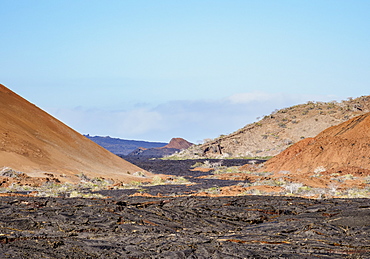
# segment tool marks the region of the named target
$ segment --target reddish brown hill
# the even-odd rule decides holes
[[[331,173],[336,172],[343,172],[347,170],[350,172],[359,171],[369,172],[370,166],[370,113],[366,113],[338,125],[326,129],[314,138],[305,139],[288,148],[267,162],[262,170],[267,171],[287,171],[304,173],[311,172],[330,171]]]
[[[189,142],[182,138],[172,138],[169,143],[165,146],[160,148],[160,149],[167,148],[172,148],[181,150],[186,149],[193,145],[193,144]]]
[[[62,181],[68,181],[72,182],[77,180],[76,174],[83,173],[89,177],[99,177],[115,179],[121,181],[144,180],[142,178],[129,175],[144,170],[120,158],[101,147],[75,131],[2,85],[0,83],[0,167],[10,167],[15,170],[24,172],[31,176],[44,177],[46,173],[53,173],[59,175],[63,174]]]

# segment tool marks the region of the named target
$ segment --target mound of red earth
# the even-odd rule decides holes
[[[298,172],[296,173],[320,172],[327,171],[331,173],[344,173],[369,174],[370,166],[370,113],[366,113],[333,127],[328,128],[313,138],[307,138],[295,144],[268,161],[266,163],[262,170],[276,172],[283,171]]]
[[[160,148],[160,149],[169,148],[180,149],[178,150],[186,149],[193,145],[193,144],[189,142],[182,138],[172,138],[170,142],[165,146]]]
[[[145,148],[141,147],[128,154],[127,157],[138,157],[136,158],[144,157],[148,157],[157,158],[166,156],[174,154],[174,153],[188,148],[193,145],[193,144],[189,142],[182,138],[172,138],[170,142],[166,145],[162,147],[156,148]]]
[[[122,159],[96,144],[29,102],[13,92],[4,86],[0,84],[0,167],[9,167],[17,171],[20,171],[32,177],[54,177],[63,182],[74,182],[79,180],[77,175],[82,173],[91,178],[98,177],[126,182],[133,181],[141,181],[145,179],[141,177],[133,176],[134,172],[143,171],[142,169]]]

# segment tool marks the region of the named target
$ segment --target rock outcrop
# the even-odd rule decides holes
[[[51,173],[59,178],[63,182],[74,182],[80,179],[75,175],[82,174],[92,178],[96,177],[107,178],[125,182],[143,180],[144,178],[133,176],[134,172],[143,171],[142,169],[122,159],[96,144],[29,102],[2,85],[0,85],[0,167],[9,167],[15,170],[23,172],[32,177],[44,177]]]

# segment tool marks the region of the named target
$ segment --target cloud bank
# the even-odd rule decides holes
[[[48,111],[54,116],[81,133],[85,134],[117,137],[127,139],[133,139],[155,141],[168,141],[173,137],[181,137],[186,139],[195,143],[200,142],[206,138],[215,138],[222,134],[228,134],[233,132],[252,122],[257,121],[257,117],[262,117],[269,114],[275,110],[310,101],[324,101],[339,100],[333,96],[319,96],[276,93],[252,92],[236,94],[219,100],[186,100],[172,101],[161,104],[154,107],[146,106],[140,106],[127,110],[105,110],[97,108],[91,109],[80,107],[69,109],[56,109]]]

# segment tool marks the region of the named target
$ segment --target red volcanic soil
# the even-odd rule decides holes
[[[266,163],[262,170],[275,172],[282,171],[298,172],[302,174],[310,172],[321,171],[327,171],[331,173],[357,173],[368,174],[370,169],[370,112],[335,126],[326,129],[314,138],[305,139],[295,144],[268,161]]]
[[[186,149],[193,145],[193,144],[189,142],[182,138],[172,138],[170,142],[170,143],[163,147],[157,149],[171,148],[178,149],[183,150],[181,149]]]
[[[143,180],[145,178],[133,176],[133,173],[144,170],[122,159],[106,150],[75,131],[42,110],[0,84],[0,167],[9,167],[17,171],[21,171],[32,177],[45,177],[46,173],[62,176],[58,178],[64,182],[74,182],[79,179],[74,175],[83,173],[88,177],[99,177],[126,182]]]

